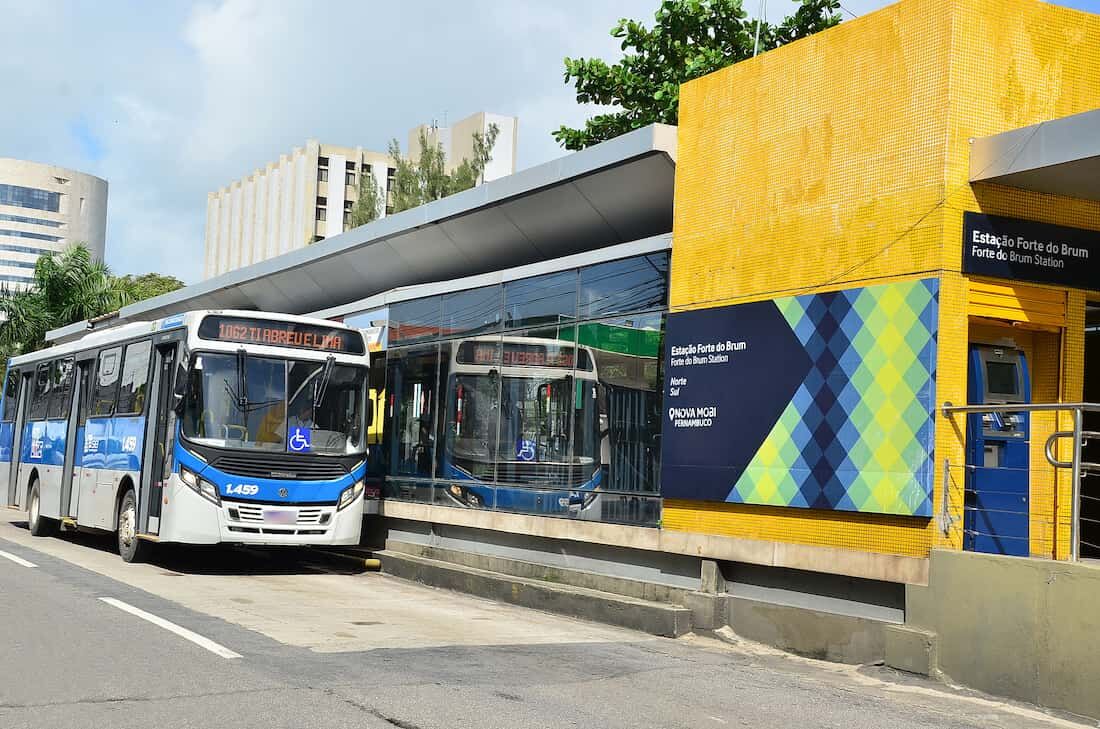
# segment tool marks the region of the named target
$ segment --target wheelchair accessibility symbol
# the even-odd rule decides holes
[[[301,427],[292,427],[288,442],[288,449],[292,452],[304,453],[311,451],[311,432],[309,428]]]
[[[525,439],[521,439],[517,442],[516,453],[516,457],[518,461],[530,462],[535,460],[536,456],[536,446],[535,441]]]

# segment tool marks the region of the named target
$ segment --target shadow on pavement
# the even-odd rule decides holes
[[[330,574],[351,575],[367,572],[363,558],[306,547],[266,547],[227,545],[200,545],[154,544],[147,563],[172,574],[223,575],[275,575]],[[86,548],[117,555],[116,537],[112,534],[66,529],[53,538]],[[27,521],[10,522],[17,528],[28,529]]]

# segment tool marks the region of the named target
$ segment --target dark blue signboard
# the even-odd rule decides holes
[[[963,273],[1095,290],[1100,288],[1100,232],[995,216],[966,212],[964,216],[964,231],[962,269]]]
[[[666,360],[665,421],[662,433],[662,494],[666,497],[701,500],[724,501],[796,391],[810,367],[809,357],[773,302],[765,301],[732,307],[676,313],[670,316],[666,332]]]
[[[671,314],[667,324],[661,493],[667,498],[920,516],[931,515],[939,280],[932,278]]]

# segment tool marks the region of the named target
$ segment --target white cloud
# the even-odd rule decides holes
[[[0,0],[0,87],[6,103],[0,110],[0,154],[72,167],[105,177],[110,183],[107,259],[119,273],[159,270],[194,282],[201,271],[206,194],[274,159],[310,138],[383,150],[392,136],[404,141],[407,129],[421,122],[486,110],[520,116],[518,166],[531,166],[564,154],[549,135],[561,124],[580,125],[592,110],[579,107],[562,79],[563,56],[616,57],[620,49],[608,30],[622,16],[651,21],[659,0],[461,0],[421,0],[417,3],[386,3],[357,0],[209,0],[200,4],[154,3],[85,3],[57,0]],[[77,120],[94,135],[100,153],[92,160],[72,131]],[[885,4],[884,0],[844,0],[844,7],[858,15]],[[787,15],[797,6],[793,0],[769,0],[769,17]],[[758,0],[745,0],[745,8],[755,14]]]

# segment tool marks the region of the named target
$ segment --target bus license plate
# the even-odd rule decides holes
[[[284,525],[295,524],[297,520],[297,512],[293,510],[264,510],[263,515],[265,522]]]

